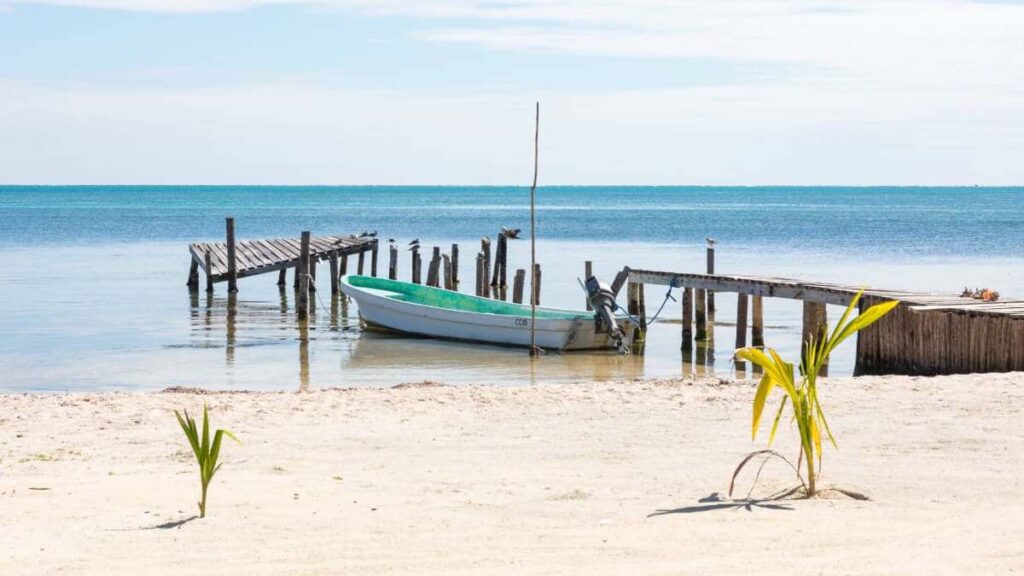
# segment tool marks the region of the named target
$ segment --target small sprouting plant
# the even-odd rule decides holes
[[[200,437],[195,420],[185,411],[183,416],[175,410],[175,415],[189,442],[198,463],[201,482],[201,498],[198,503],[200,519],[205,517],[208,488],[215,474],[223,464],[218,462],[223,436],[227,436],[240,444],[240,440],[227,430],[217,429],[211,441],[210,437],[208,409],[204,403],[202,433]]]
[[[822,440],[823,430],[833,447],[837,447],[824,415],[818,396],[817,378],[833,350],[848,337],[874,323],[898,305],[899,301],[889,301],[872,306],[851,320],[850,315],[857,306],[864,290],[854,297],[831,334],[817,341],[813,337],[806,343],[800,367],[801,378],[798,382],[794,377],[793,364],[784,361],[774,349],[762,350],[750,347],[737,350],[736,356],[760,366],[764,372],[754,396],[753,405],[752,438],[756,438],[761,417],[770,392],[776,387],[781,388],[784,393],[773,423],[768,441],[769,447],[774,439],[781,417],[788,401],[800,436],[801,450],[795,469],[799,478],[801,461],[806,463],[807,481],[805,485],[807,497],[813,496],[817,493],[815,481],[816,476],[815,459],[820,470],[822,455]],[[754,456],[765,453],[778,456],[774,451],[766,450],[749,454],[734,471],[733,480],[743,467]]]

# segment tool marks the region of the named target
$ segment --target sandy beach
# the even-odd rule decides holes
[[[297,393],[160,393],[12,394],[0,396],[0,574],[343,574],[418,573],[450,574],[571,573],[596,574],[759,573],[992,574],[1024,570],[1024,418],[1024,373],[930,378],[902,377],[835,379],[825,384],[824,401],[841,449],[826,451],[822,483],[868,495],[864,502],[831,491],[814,500],[758,500],[797,483],[783,463],[768,464],[748,502],[731,502],[726,495],[732,469],[748,451],[764,446],[749,435],[751,382],[674,380],[512,387],[414,385],[387,389],[352,389]],[[216,425],[232,429],[245,444],[224,446],[224,466],[211,487],[208,518],[180,522],[194,516],[199,485],[193,461],[171,411],[177,408],[199,409],[207,401]],[[779,450],[795,455],[793,432],[783,427]],[[753,473],[740,477],[736,498],[746,497]]]

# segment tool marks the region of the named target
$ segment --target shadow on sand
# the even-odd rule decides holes
[[[795,509],[783,502],[804,498],[799,495],[802,487],[797,486],[779,492],[765,498],[753,498],[733,499],[723,498],[718,492],[714,492],[708,496],[700,499],[696,505],[672,509],[666,509],[658,510],[648,515],[647,518],[670,514],[687,514],[720,510],[741,509],[752,511],[756,508],[770,510],[782,510],[791,511]]]
[[[199,518],[198,514],[182,519],[163,523],[151,526],[139,528],[141,530],[165,530],[179,528],[187,523],[188,523]]]

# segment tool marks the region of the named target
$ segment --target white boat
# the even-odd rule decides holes
[[[531,340],[531,306],[489,299],[417,284],[360,275],[347,275],[341,278],[341,290],[356,301],[362,321],[370,329],[376,328],[429,337],[512,346],[529,347]],[[536,344],[543,349],[567,350],[615,349],[617,344],[593,312],[536,307]],[[630,343],[635,325],[628,317],[616,317],[626,342]]]

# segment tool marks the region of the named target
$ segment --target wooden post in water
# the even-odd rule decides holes
[[[204,264],[206,280],[206,293],[213,293],[214,289],[214,285],[212,277],[212,269],[211,254],[208,249],[204,254]]]
[[[486,297],[490,297],[489,281],[491,266],[491,253],[490,248],[491,242],[488,236],[481,239],[481,251],[483,255],[482,288],[481,296]]]
[[[513,302],[519,304],[523,303],[523,297],[526,271],[523,269],[517,269],[515,273],[513,284]]]
[[[458,291],[459,287],[459,275],[458,271],[459,265],[459,249],[458,244],[453,243],[451,247],[451,268],[452,290]]]
[[[329,257],[330,272],[331,278],[331,294],[335,295],[339,293],[339,264],[337,252],[332,252]]]
[[[393,280],[397,280],[398,254],[398,249],[396,245],[390,243],[389,248],[389,279]]]
[[[278,286],[286,286],[286,275],[287,269],[285,268],[280,270],[277,283]]]
[[[443,253],[442,257],[443,285],[445,290],[452,290],[452,270],[451,261],[449,255]]]
[[[340,276],[344,276],[347,275],[348,265],[347,267],[348,261],[348,255],[342,253],[340,263]]]
[[[812,339],[816,344],[827,336],[827,318],[826,305],[821,302],[803,301],[803,321],[801,355],[803,358],[808,344]],[[828,370],[827,365],[823,365],[819,374],[821,376],[827,376]]]
[[[365,250],[360,250],[358,253],[357,270],[357,274],[363,275],[364,271]]]
[[[706,305],[706,291],[703,289],[695,289],[695,326],[695,337],[698,347],[705,347],[708,339]]]
[[[301,233],[300,248],[300,253],[298,265],[296,270],[299,278],[299,286],[297,303],[299,320],[304,320],[308,318],[309,298],[309,250],[310,234],[307,230]]]
[[[190,291],[198,291],[199,279],[198,273],[199,263],[194,257],[190,261],[190,268],[187,283],[187,285]]]
[[[642,354],[644,350],[644,345],[646,338],[646,311],[644,310],[643,295],[643,284],[637,282],[629,281],[627,284],[627,309],[628,313],[639,321],[639,325],[635,328],[633,340],[633,353]]]
[[[754,347],[763,347],[764,345],[763,305],[762,296],[754,295],[752,298],[752,316],[751,339],[751,345]]]
[[[228,257],[228,292],[237,292],[237,269],[235,241],[234,218],[229,216],[226,220],[227,259]]]
[[[504,245],[506,240],[503,233],[499,232],[496,238],[496,244],[494,256],[494,262],[490,284],[496,294],[498,292],[497,288],[500,286],[499,279],[503,257]]]
[[[318,261],[315,256],[311,255],[308,259],[308,275],[310,280],[309,285],[309,291],[313,292],[317,291],[316,285],[317,267]],[[315,307],[315,302],[310,305]]]
[[[736,295],[738,299],[737,304],[736,335],[735,346],[737,349],[746,347],[747,341],[748,305],[748,295],[740,293]]]
[[[534,265],[532,281],[533,291],[532,301],[534,305],[539,306],[541,305],[540,294],[541,296],[541,267],[540,263],[535,263]]]
[[[685,352],[692,352],[693,344],[693,332],[692,328],[693,318],[693,288],[689,287],[683,287],[682,292],[682,339],[681,350]]]
[[[427,276],[426,285],[435,287],[439,287],[439,270],[441,259],[440,252],[440,248],[435,246],[432,253],[432,257],[429,263]]]
[[[592,270],[592,261],[587,260],[585,262],[585,266],[584,283],[593,275]],[[593,310],[589,299],[585,294],[585,302],[586,310]]]
[[[484,256],[482,252],[478,252],[476,259],[475,293],[475,295],[479,297],[483,295],[483,291],[482,287],[483,281]]]
[[[371,277],[377,277],[378,246],[378,240],[374,238],[371,253]]]
[[[412,258],[411,263],[412,269],[411,273],[412,277],[412,282],[416,284],[421,284],[421,259],[419,251],[419,244],[413,246],[412,251]]]
[[[715,274],[715,250],[714,246],[716,242],[714,239],[706,238],[707,243],[706,254],[706,264],[707,274],[711,275]],[[715,305],[714,292],[709,290],[708,290],[706,295],[707,305],[707,314],[713,323],[716,310]]]

